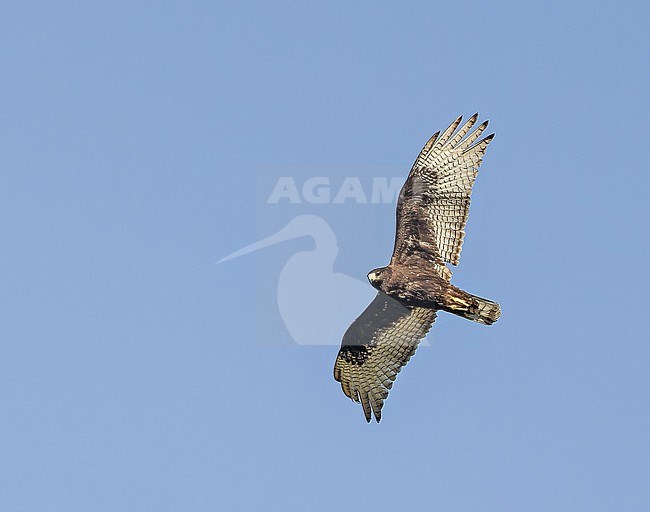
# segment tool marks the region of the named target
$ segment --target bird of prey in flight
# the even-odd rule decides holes
[[[452,271],[445,264],[458,265],[469,209],[471,192],[483,157],[495,134],[479,139],[489,124],[487,120],[472,131],[478,117],[476,113],[461,126],[462,116],[456,119],[447,129],[432,136],[419,154],[400,193],[397,205],[395,245],[390,263],[367,274],[371,285],[379,291],[373,301],[346,331],[334,367],[334,378],[339,382],[345,395],[362,405],[366,420],[370,422],[372,412],[377,422],[381,420],[381,410],[397,375],[409,360],[435,320],[437,312],[441,310],[487,325],[494,323],[502,313],[497,303],[468,293],[451,284]]]

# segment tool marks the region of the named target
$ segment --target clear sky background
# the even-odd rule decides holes
[[[24,2],[6,4],[0,22],[0,509],[4,511],[437,510],[448,512],[561,511],[646,511],[650,509],[650,387],[648,187],[648,6],[642,2],[236,2]],[[365,424],[360,408],[344,397],[331,375],[336,346],[296,346],[282,330],[259,331],[255,256],[215,266],[214,261],[287,223],[267,216],[261,230],[256,185],[264,169],[354,169],[371,177],[378,168],[406,173],[426,137],[458,116],[479,110],[497,133],[477,183],[457,284],[503,304],[503,319],[489,328],[441,314],[428,341],[396,381],[380,424]],[[352,217],[338,230],[342,270],[358,278],[388,260],[393,227],[391,207],[377,207],[377,229],[361,234]],[[256,261],[277,261],[276,272],[302,241],[258,253]]]

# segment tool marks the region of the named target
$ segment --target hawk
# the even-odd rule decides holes
[[[373,412],[376,422],[380,421],[383,404],[398,374],[413,355],[419,343],[426,335],[435,320],[438,311],[444,311],[487,325],[494,323],[502,313],[499,304],[464,291],[451,284],[452,271],[445,264],[458,265],[469,209],[471,192],[483,157],[495,134],[479,139],[489,124],[487,120],[472,131],[478,117],[476,113],[459,128],[463,116],[457,118],[443,133],[436,132],[427,142],[417,158],[399,195],[397,206],[395,244],[390,264],[370,271],[367,279],[378,292],[374,300],[346,331],[334,367],[334,377],[349,398],[362,405],[366,420],[370,423]]]

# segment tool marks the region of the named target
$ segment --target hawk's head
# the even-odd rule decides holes
[[[367,276],[370,283],[375,288],[379,289],[382,284],[384,280],[384,275],[386,268],[385,266],[380,268],[374,269],[369,272]]]

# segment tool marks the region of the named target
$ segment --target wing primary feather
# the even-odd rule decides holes
[[[464,153],[469,153],[477,149],[478,147],[482,151],[484,151],[487,146],[493,139],[495,135],[496,134],[492,133],[484,138],[464,151]]]
[[[454,132],[462,120],[462,114],[453,122],[451,124],[441,135],[436,142],[435,147],[438,148],[442,148],[450,137]]]
[[[489,124],[489,120],[487,120],[484,122],[462,142],[457,146],[456,150],[463,152],[469,147],[470,147],[472,143],[478,139],[485,130]]]
[[[468,120],[461,128],[451,141],[449,143],[450,148],[455,148],[456,146],[469,131],[474,125],[478,118],[478,112],[471,116]]]
[[[440,134],[440,129],[431,136],[421,151],[416,160],[413,166],[415,168],[421,167],[423,165],[431,151],[435,142]]]
[[[371,407],[367,392],[366,392],[362,394],[360,393],[361,402],[365,417],[365,418],[368,423],[370,422],[372,417],[371,414]]]

